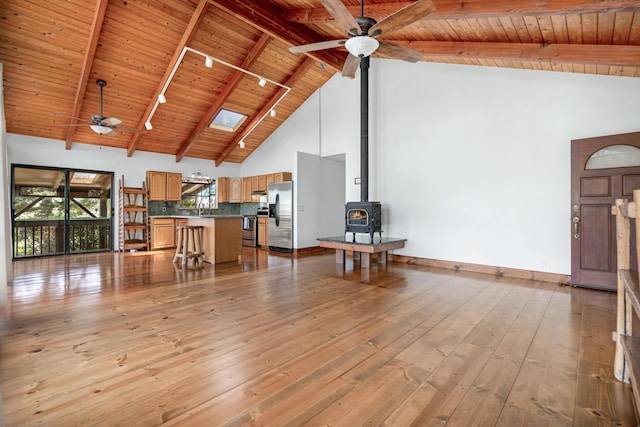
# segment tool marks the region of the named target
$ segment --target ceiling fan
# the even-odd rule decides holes
[[[114,117],[103,117],[103,88],[108,84],[104,79],[99,79],[95,82],[100,88],[100,113],[96,116],[91,116],[91,120],[85,123],[73,124],[67,126],[88,126],[95,132],[100,135],[118,136],[115,130],[130,132],[146,133],[145,131],[138,129],[118,126],[122,121]],[[84,120],[82,119],[75,118],[78,120]]]
[[[373,18],[364,16],[364,0],[361,1],[361,12],[359,17],[353,17],[341,0],[321,0],[323,5],[334,18],[346,31],[348,39],[326,41],[291,47],[289,51],[293,53],[302,53],[344,46],[350,53],[343,66],[342,75],[353,78],[362,58],[367,57],[377,52],[387,57],[412,62],[417,62],[423,57],[422,53],[398,44],[382,40],[378,41],[377,37],[393,32],[421,19],[434,11],[435,7],[431,0],[419,0],[399,10],[378,22]]]

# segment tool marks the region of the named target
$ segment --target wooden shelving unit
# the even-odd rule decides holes
[[[124,185],[124,177],[120,179],[119,189],[120,231],[120,251],[127,251],[132,249],[141,250],[148,250],[149,246],[148,202],[148,192],[145,183],[140,187],[128,187]]]
[[[616,379],[631,384],[637,417],[640,413],[640,336],[633,334],[632,326],[634,314],[640,316],[640,286],[638,279],[637,272],[631,270],[631,245],[635,245],[638,258],[638,265],[640,265],[640,241],[638,237],[640,230],[640,216],[638,212],[640,208],[640,190],[633,190],[633,202],[623,199],[617,199],[612,212],[616,217],[617,257],[618,278],[617,301],[617,326],[614,335],[617,343],[614,364],[614,374]],[[635,219],[635,240],[631,232],[631,219]]]

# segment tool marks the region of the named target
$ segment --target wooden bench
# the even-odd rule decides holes
[[[407,239],[388,237],[374,237],[372,243],[370,235],[357,235],[355,242],[350,232],[348,239],[343,236],[339,236],[318,238],[321,247],[335,249],[336,251],[336,264],[345,264],[345,251],[353,251],[354,259],[360,259],[362,268],[370,268],[371,262],[371,254],[379,254],[377,259],[379,264],[386,264],[387,260],[387,252],[390,250],[403,248]]]

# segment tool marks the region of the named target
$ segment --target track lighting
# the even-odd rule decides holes
[[[145,124],[145,128],[148,130],[152,130],[153,128],[153,126],[150,121],[147,121]]]
[[[373,53],[379,46],[379,42],[375,39],[369,36],[357,36],[348,39],[345,44],[346,49],[353,55],[360,58],[367,57]]]
[[[158,95],[158,99],[159,103],[163,104],[167,102],[166,98],[163,92]]]
[[[265,86],[267,82],[265,78],[261,77],[259,79],[259,84],[262,88],[263,87]]]
[[[239,147],[243,149],[244,147],[245,149],[245,143],[242,139],[239,143]]]
[[[276,117],[276,110],[272,109],[270,111],[270,116],[272,117]]]
[[[210,68],[212,68],[213,64],[213,60],[210,56],[206,56],[205,59],[205,67]]]

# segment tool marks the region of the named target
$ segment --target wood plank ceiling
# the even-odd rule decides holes
[[[7,132],[64,141],[68,150],[79,142],[123,149],[129,157],[139,150],[174,155],[179,162],[185,156],[223,162],[241,163],[318,88],[341,69],[348,52],[342,47],[297,55],[288,52],[290,46],[345,38],[345,33],[318,0],[5,0],[0,3],[0,58],[2,62]],[[436,10],[423,20],[379,38],[405,45],[423,53],[422,61],[634,77],[640,77],[640,1],[586,0],[553,0],[471,1],[433,0]],[[122,125],[141,132],[116,132],[117,136],[99,135],[88,127],[91,117],[100,115],[100,90],[95,80],[105,79],[103,116],[120,118]],[[414,2],[409,1],[369,0],[365,2],[364,15],[379,20]],[[207,127],[221,108],[248,116],[235,133]],[[342,0],[354,17],[360,15],[359,0]],[[198,52],[215,57],[212,69]],[[167,103],[157,104],[158,95],[164,91]],[[258,76],[270,81],[263,87],[258,85]],[[154,128],[145,130],[147,120]]]

